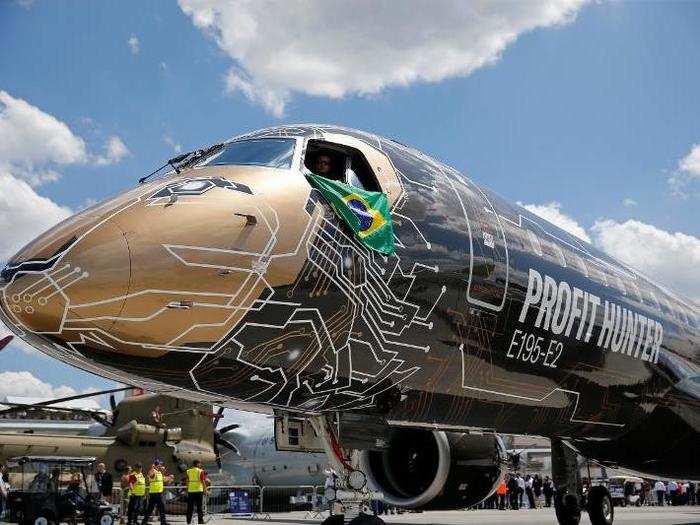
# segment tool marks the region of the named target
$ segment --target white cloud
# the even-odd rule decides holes
[[[549,203],[540,205],[532,204],[524,204],[518,201],[518,204],[534,214],[541,217],[573,235],[587,242],[592,242],[586,231],[578,222],[561,211],[561,204],[553,201]]]
[[[687,155],[678,162],[678,168],[667,180],[673,194],[680,197],[685,198],[689,197],[692,193],[691,186],[696,182],[700,181],[700,144],[694,144],[691,148]]]
[[[0,170],[0,225],[2,225],[2,235],[0,235],[0,261],[6,260],[20,249],[24,245],[35,237],[72,213],[71,209],[59,205],[45,197],[38,195],[28,183]]]
[[[182,152],[182,145],[178,142],[174,140],[171,136],[167,135],[163,137],[163,141],[173,149],[174,153],[178,153],[178,154]]]
[[[90,163],[100,166],[112,164],[129,155],[129,151],[119,136],[113,135],[109,137],[104,146],[104,154],[94,155],[89,153],[84,140],[73,132],[64,122],[21,99],[0,90],[0,175],[7,175],[26,181],[33,187],[58,180],[62,175],[56,169],[63,166]]]
[[[695,300],[700,302],[700,275],[697,270],[700,266],[700,239],[680,232],[671,233],[636,220],[628,220],[622,223],[607,219],[603,219],[595,222],[591,230],[595,245],[610,255],[651,277]]]
[[[637,201],[633,199],[628,197],[629,198],[625,198],[622,203],[626,207],[634,207],[638,205],[638,203]]]
[[[55,180],[60,176],[48,166],[84,163],[89,159],[84,140],[73,133],[66,124],[21,99],[13,97],[6,92],[0,90],[0,170],[11,173],[16,177],[24,179],[35,185]]]
[[[33,397],[40,398],[56,398],[72,396],[77,394],[76,390],[69,386],[63,385],[55,387],[41,380],[28,371],[7,371],[0,373],[0,400],[8,396]],[[72,403],[83,407],[96,409],[100,408],[98,403],[95,399],[88,398]]]
[[[678,232],[672,233],[636,220],[621,222],[609,219],[599,219],[588,231],[574,219],[561,211],[561,205],[556,202],[542,205],[521,205],[530,211],[578,237],[591,243],[611,256],[648,276],[658,283],[665,285],[700,303],[700,241],[697,237]]]
[[[97,155],[95,158],[95,163],[100,166],[113,164],[118,162],[130,154],[130,152],[120,137],[116,135],[113,135],[108,138],[103,147],[105,152],[104,155]]]
[[[696,144],[692,146],[692,147],[690,152],[684,158],[679,161],[679,169],[683,171],[688,173],[695,178],[700,178],[700,144]]]
[[[140,51],[140,42],[138,38],[134,35],[132,34],[128,40],[127,41],[128,47],[129,45],[130,50],[133,55],[138,55]]]
[[[571,21],[585,0],[543,0],[523,2],[464,2],[460,0],[445,0],[439,3],[418,1],[390,2],[349,2],[342,0],[317,0],[275,3],[273,9],[268,2],[201,0],[179,0],[180,7],[192,20],[194,25],[213,37],[218,45],[235,63],[226,78],[227,90],[239,90],[251,100],[262,105],[273,114],[281,115],[293,92],[337,98],[350,94],[375,94],[388,87],[408,85],[415,82],[437,82],[447,78],[468,75],[476,69],[497,62],[504,50],[522,34],[537,28],[559,25]]]

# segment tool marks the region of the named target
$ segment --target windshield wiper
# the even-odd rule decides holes
[[[165,168],[169,166],[174,169],[175,172],[179,174],[181,170],[211,155],[224,147],[225,143],[217,143],[205,149],[194,150],[177,156],[170,159],[163,165],[149,174],[139,179],[139,183],[143,183],[151,177]]]

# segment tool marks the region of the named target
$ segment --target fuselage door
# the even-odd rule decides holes
[[[504,306],[508,283],[508,252],[505,234],[501,220],[488,197],[482,190],[466,178],[460,177],[460,186],[465,187],[460,196],[469,235],[469,273],[466,299],[471,304],[499,312]]]

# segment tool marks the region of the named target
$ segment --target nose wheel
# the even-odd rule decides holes
[[[562,493],[556,495],[554,503],[555,507],[555,512],[559,525],[578,525],[581,517],[581,508],[577,496],[573,494]]]
[[[590,520],[593,525],[612,525],[614,518],[614,509],[611,497],[607,489],[602,486],[596,486],[591,488],[588,494],[587,508]]]
[[[592,525],[612,525],[614,518],[614,510],[609,492],[604,486],[594,486],[588,492],[585,505],[583,495],[582,486],[576,452],[559,439],[553,438],[551,442],[552,458],[552,472],[554,484],[557,488],[557,494],[555,498],[555,512],[559,525],[579,525],[582,510],[587,510]]]

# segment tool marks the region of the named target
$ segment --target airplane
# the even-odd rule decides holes
[[[229,457],[222,467],[232,478],[236,485],[254,485],[268,487],[296,487],[304,485],[323,486],[329,473],[329,465],[325,453],[313,452],[302,453],[280,451],[277,447],[272,422],[268,426],[259,426],[253,429],[246,429],[242,426],[228,431],[224,435],[225,439],[236,447],[238,455]]]
[[[10,403],[14,406],[1,409],[0,415],[6,416],[16,412],[53,412],[89,415],[104,429],[99,435],[69,435],[33,430],[29,418],[24,432],[0,432],[0,462],[23,456],[95,457],[97,462],[103,462],[116,477],[125,473],[127,466],[139,462],[148,467],[155,458],[162,459],[168,471],[177,475],[185,471],[197,458],[205,465],[217,465],[220,472],[222,465],[223,447],[237,455],[237,449],[222,435],[239,425],[217,426],[223,414],[223,409],[212,413],[212,406],[159,394],[129,393],[116,404],[114,397],[110,396],[111,411],[79,409],[60,406],[68,398],[60,398],[35,404]],[[91,397],[105,392],[72,395],[71,399]],[[106,391],[127,390],[128,387]]]
[[[341,480],[326,496],[343,503],[346,513],[326,520],[363,525],[380,522],[363,511],[369,500],[382,498],[391,505],[418,508],[465,508],[489,496],[508,462],[499,433],[546,436],[551,439],[556,518],[561,525],[577,525],[584,509],[594,525],[610,525],[614,519],[611,497],[604,487],[595,487],[584,496],[576,458],[578,454],[607,466],[621,466],[659,477],[698,478],[700,455],[687,453],[700,441],[699,305],[496,194],[453,168],[416,149],[374,134],[333,125],[303,124],[264,128],[174,158],[127,191],[72,216],[28,244],[0,270],[0,317],[13,332],[43,352],[71,365],[150,391],[168,389],[179,397],[274,415],[277,449],[326,453]],[[326,177],[349,183],[353,192],[382,192],[388,203],[395,253],[388,255],[372,250],[341,215],[309,180],[319,156],[325,155]],[[376,210],[353,211],[363,229],[375,227]]]

